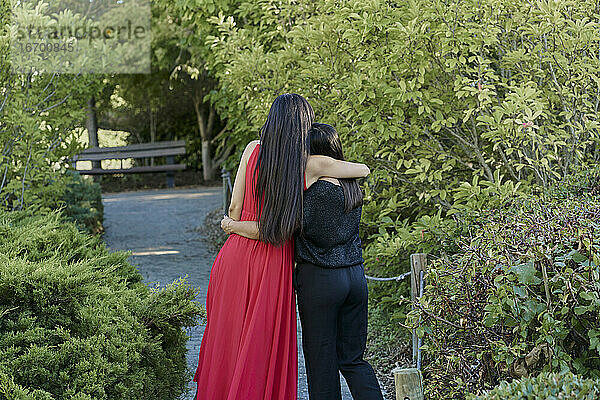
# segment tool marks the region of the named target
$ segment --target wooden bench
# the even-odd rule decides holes
[[[181,155],[186,153],[185,140],[180,140],[176,141],[165,141],[149,143],[135,144],[125,146],[113,147],[91,147],[76,155],[71,158],[71,164],[80,174],[89,175],[117,174],[122,173],[139,173],[166,172],[167,176],[167,185],[169,188],[174,187],[174,182],[173,171],[182,170],[186,170],[186,164],[174,164],[174,156]],[[162,157],[166,157],[167,164],[162,165],[142,166],[137,166],[129,168],[108,169],[98,168],[94,168],[87,170],[77,170],[76,165],[77,161],[98,161],[116,159],[122,160],[132,158],[137,159],[151,157]]]

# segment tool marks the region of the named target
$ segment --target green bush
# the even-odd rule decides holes
[[[595,400],[600,398],[600,380],[585,379],[573,374],[570,372],[552,373],[542,373],[533,378],[523,378],[509,383],[504,381],[497,387],[481,396],[467,396],[471,400],[527,400],[550,399],[562,399]]]
[[[503,207],[485,211],[471,212],[475,217],[470,233],[459,241],[459,252],[441,257],[430,264],[424,296],[415,311],[408,314],[407,325],[415,326],[418,315],[423,319],[418,334],[426,334],[424,350],[426,391],[433,398],[463,398],[465,392],[491,388],[503,379],[533,375],[542,371],[571,370],[584,377],[600,377],[600,237],[598,233],[600,210],[600,200],[591,196],[566,196],[556,189],[551,193],[506,203]]]
[[[11,50],[11,27],[20,26],[26,21],[31,26],[47,26],[50,19],[47,8],[49,2],[41,3],[30,12],[19,12],[18,3],[7,0],[0,0],[0,76],[0,145],[2,152],[0,159],[0,209],[11,211],[34,208],[43,214],[53,208],[64,191],[66,182],[64,172],[68,165],[67,158],[81,151],[83,147],[78,138],[81,134],[81,122],[85,120],[88,99],[106,85],[103,80],[92,74],[61,74],[26,68],[27,72],[18,70],[25,65],[18,65]],[[64,26],[70,26],[74,18],[72,12],[53,16]]]
[[[552,196],[558,198],[587,197],[595,198],[600,194],[600,166],[596,166],[591,168],[580,168],[580,170],[568,176],[558,184],[553,185],[548,191]]]
[[[433,216],[441,209],[443,220],[454,205],[487,191],[490,197],[478,196],[485,204],[496,199],[494,195],[534,185],[547,187],[579,167],[599,162],[597,108],[598,101],[597,78],[600,65],[596,52],[588,50],[600,42],[600,27],[594,2],[561,1],[475,0],[452,2],[429,0],[401,1],[362,0],[283,2],[276,0],[220,0],[200,4],[192,2],[167,2],[183,32],[196,32],[182,37],[198,69],[206,67],[218,80],[218,86],[207,95],[223,119],[227,118],[227,130],[216,141],[239,144],[237,155],[229,160],[237,164],[244,143],[255,137],[275,96],[284,92],[298,92],[312,103],[318,120],[335,125],[343,140],[347,159],[367,162],[373,171],[364,188],[367,201],[364,208],[365,231],[393,252],[404,239],[401,230],[425,215]],[[376,255],[376,247],[368,247],[366,253]]]
[[[77,171],[71,170],[67,170],[66,175],[71,178],[67,185],[62,200],[65,206],[63,214],[67,220],[72,222],[81,230],[91,234],[97,234],[103,232],[103,206],[102,201],[101,188],[99,184],[89,179],[84,179]]]
[[[194,325],[203,312],[194,299],[197,292],[182,280],[162,288],[148,288],[135,268],[127,262],[129,252],[109,252],[100,237],[83,234],[71,223],[65,222],[59,211],[43,216],[32,216],[25,212],[0,213],[0,399],[174,399],[184,392],[190,373],[186,366],[186,335],[182,327]]]
[[[600,66],[596,52],[588,50],[600,42],[596,5],[592,2],[561,1],[473,0],[454,2],[428,0],[404,1],[359,0],[299,2],[282,2],[275,0],[223,0],[201,3],[163,1],[187,34],[182,37],[183,48],[193,53],[191,63],[199,70],[205,66],[219,83],[207,96],[227,123],[226,133],[215,139],[222,146],[238,143],[238,154],[230,159],[229,168],[237,164],[244,143],[255,137],[275,96],[287,91],[302,94],[312,103],[318,120],[333,124],[340,132],[348,159],[366,162],[373,170],[364,187],[363,227],[366,267],[372,275],[393,276],[408,271],[408,256],[412,251],[440,255],[457,251],[457,243],[471,224],[462,222],[469,209],[500,206],[502,198],[517,192],[529,193],[537,187],[548,187],[580,166],[587,167],[599,161],[597,106],[597,77]],[[373,299],[399,331],[406,309],[399,303],[408,296],[407,285],[394,283],[372,285]]]

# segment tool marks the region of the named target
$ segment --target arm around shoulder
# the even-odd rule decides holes
[[[359,178],[368,176],[370,174],[370,170],[368,166],[364,164],[338,160],[327,156],[317,155],[313,155],[308,158],[306,170],[307,183],[315,181],[324,176],[336,178]]]

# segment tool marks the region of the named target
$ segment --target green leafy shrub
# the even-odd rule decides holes
[[[469,400],[527,400],[550,399],[563,399],[594,400],[600,398],[600,380],[584,379],[568,371],[559,373],[542,373],[533,378],[522,378],[509,383],[504,381],[498,386],[492,390],[480,396],[468,396]]]
[[[406,218],[401,224],[385,216],[377,231],[363,240],[367,244],[364,253],[366,269],[374,275],[383,276],[391,276],[410,271],[410,255],[414,253],[426,253],[430,260],[451,255],[460,251],[460,242],[470,235],[480,224],[477,220],[479,214],[472,211],[519,201],[524,194],[517,190],[510,180],[503,184],[503,176],[496,173],[496,185],[486,181],[480,183],[476,175],[470,183],[466,183],[457,189],[465,193],[453,203],[452,209],[448,212],[449,216],[444,217],[440,209],[433,215],[425,215],[412,222]],[[382,329],[381,324],[385,320],[393,329],[384,329],[392,333],[378,338],[386,342],[384,346],[392,350],[379,354],[386,359],[390,354],[402,352],[401,346],[407,347],[409,331],[402,327],[410,307],[408,295],[410,288],[409,277],[400,282],[372,283],[369,288],[370,292],[370,319]],[[393,212],[395,205],[395,199],[390,199],[381,213]],[[364,222],[363,231],[369,231],[368,222]]]
[[[576,172],[565,177],[561,182],[550,187],[548,191],[556,198],[585,197],[597,197],[600,193],[600,166],[595,166],[590,168],[585,167],[581,168]]]
[[[578,166],[598,163],[600,154],[595,147],[598,139],[597,98],[597,77],[600,66],[596,52],[589,51],[589,46],[600,42],[600,24],[592,16],[597,12],[594,2],[560,1],[525,2],[514,0],[469,0],[458,3],[429,0],[410,1],[350,0],[282,3],[276,0],[224,0],[199,4],[191,2],[170,2],[173,15],[179,15],[184,34],[182,39],[197,65],[206,66],[219,85],[207,95],[223,119],[229,120],[224,135],[215,139],[241,145],[255,137],[275,96],[288,91],[300,93],[312,103],[319,121],[333,124],[341,134],[348,159],[367,162],[373,171],[364,193],[371,204],[365,207],[365,221],[370,233],[378,234],[381,226],[393,237],[406,218],[411,223],[423,215],[434,215],[438,209],[448,212],[454,204],[485,189],[518,190],[517,184],[548,187]],[[232,160],[237,163],[242,146]]]
[[[32,208],[44,213],[56,207],[56,200],[62,196],[67,182],[64,175],[67,165],[67,158],[81,151],[83,146],[77,141],[81,131],[81,122],[85,119],[88,99],[105,85],[103,80],[92,74],[70,74],[52,73],[36,70],[20,71],[11,48],[15,39],[10,36],[11,28],[16,26],[6,21],[15,21],[19,14],[32,26],[46,26],[50,18],[46,13],[47,2],[42,2],[25,17],[23,13],[18,13],[16,3],[6,0],[0,0],[0,57],[0,145],[2,152],[0,159],[0,209],[10,211]],[[56,16],[63,26],[72,26],[73,13],[64,13]]]
[[[0,399],[174,399],[184,392],[190,373],[186,366],[186,334],[181,327],[192,326],[203,312],[194,299],[198,292],[181,280],[162,288],[148,288],[135,268],[126,261],[130,252],[109,252],[100,237],[83,234],[71,223],[65,222],[59,211],[43,216],[33,216],[25,212],[0,213]]]
[[[503,379],[533,375],[541,371],[571,370],[584,377],[600,377],[600,238],[598,232],[600,213],[600,201],[596,198],[574,196],[564,197],[541,195],[522,199],[492,210],[473,212],[477,217],[471,234],[460,241],[460,252],[433,261],[428,272],[425,293],[416,310],[407,316],[407,325],[415,326],[419,314],[423,323],[417,330],[419,334],[425,333],[425,381],[431,398],[463,398],[465,392],[491,388]]]
[[[65,206],[63,214],[67,220],[72,222],[83,231],[92,234],[97,234],[103,232],[103,209],[101,189],[99,184],[91,180],[83,178],[77,171],[67,169],[66,173],[71,179],[67,185],[62,200]]]
[[[230,159],[233,168],[245,143],[255,137],[275,96],[284,92],[298,92],[312,103],[318,120],[333,124],[341,134],[347,159],[366,162],[373,170],[365,186],[363,221],[366,267],[372,275],[393,276],[408,270],[408,254],[417,251],[432,253],[456,251],[461,232],[471,227],[461,221],[470,209],[498,206],[503,196],[513,192],[530,193],[536,186],[547,187],[579,166],[587,167],[599,161],[597,106],[597,77],[600,66],[597,54],[588,49],[600,42],[600,31],[594,2],[493,0],[452,2],[420,0],[406,2],[371,0],[284,2],[273,0],[225,0],[203,3],[169,2],[172,14],[180,17],[182,36],[196,66],[206,66],[219,83],[207,96],[227,123],[226,132],[215,141],[238,144],[238,154]],[[378,284],[372,292],[393,322],[401,321],[406,310],[398,303],[407,296],[407,285]]]

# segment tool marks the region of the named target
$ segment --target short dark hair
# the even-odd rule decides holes
[[[345,160],[340,139],[338,134],[334,127],[330,125],[321,123],[313,123],[308,133],[310,144],[310,155],[325,155],[340,160]],[[338,179],[343,189],[345,198],[345,212],[348,212],[357,207],[363,205],[363,194],[356,179]]]

